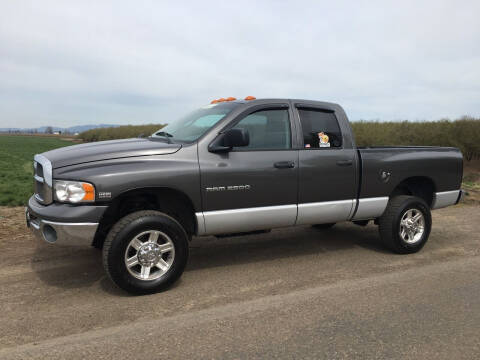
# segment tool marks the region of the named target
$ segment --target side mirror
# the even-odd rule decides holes
[[[230,148],[248,146],[249,144],[249,134],[248,130],[243,129],[239,128],[228,129],[224,134],[223,139],[223,145]]]
[[[219,136],[209,147],[209,152],[226,152],[230,151],[234,147],[243,147],[249,145],[249,134],[248,130],[239,128],[234,128],[226,131]]]

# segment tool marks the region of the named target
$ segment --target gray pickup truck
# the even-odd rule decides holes
[[[462,197],[461,187],[463,160],[461,152],[455,148],[431,147],[356,147],[350,124],[343,109],[337,104],[313,101],[284,99],[255,99],[248,96],[245,100],[221,99],[167,125],[150,137],[82,144],[54,150],[34,156],[35,193],[29,200],[26,214],[27,224],[37,236],[51,244],[92,245],[103,250],[104,267],[110,278],[120,287],[131,293],[142,294],[163,290],[180,277],[186,266],[191,236],[215,235],[219,236],[262,232],[275,228],[299,225],[313,225],[321,231],[343,221],[350,221],[365,226],[371,219],[378,226],[381,239],[392,251],[403,254],[419,251],[428,239],[432,223],[430,210],[456,204]]]

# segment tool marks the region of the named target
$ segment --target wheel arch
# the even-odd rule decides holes
[[[404,179],[395,186],[391,192],[389,196],[390,199],[396,196],[401,195],[407,195],[416,196],[424,200],[430,208],[432,206],[436,190],[436,186],[434,181],[430,177],[422,176],[415,176]]]
[[[113,225],[121,218],[136,211],[143,210],[155,210],[163,212],[169,215],[179,222],[184,228],[189,237],[197,233],[198,226],[195,214],[195,208],[191,199],[183,192],[177,189],[169,187],[146,187],[127,190],[115,197],[109,204],[101,219],[93,241],[93,246],[101,249],[106,236]]]

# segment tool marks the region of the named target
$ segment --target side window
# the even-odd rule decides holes
[[[250,139],[250,144],[248,146],[237,149],[259,150],[268,149],[291,149],[291,136],[290,123],[287,109],[272,109],[270,110],[262,110],[248,115],[235,125],[235,128],[240,128],[248,130]]]
[[[331,148],[329,147],[337,148],[342,146],[342,137],[338,122],[333,112],[311,109],[306,109],[298,108],[302,128],[304,143],[304,148]]]

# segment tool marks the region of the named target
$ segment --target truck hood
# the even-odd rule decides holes
[[[158,155],[171,154],[176,152],[181,148],[181,144],[170,144],[157,140],[138,138],[133,139],[115,140],[87,143],[60,148],[43,153],[44,156],[51,161],[53,168],[58,168],[66,166],[89,162],[113,159],[141,156]]]

